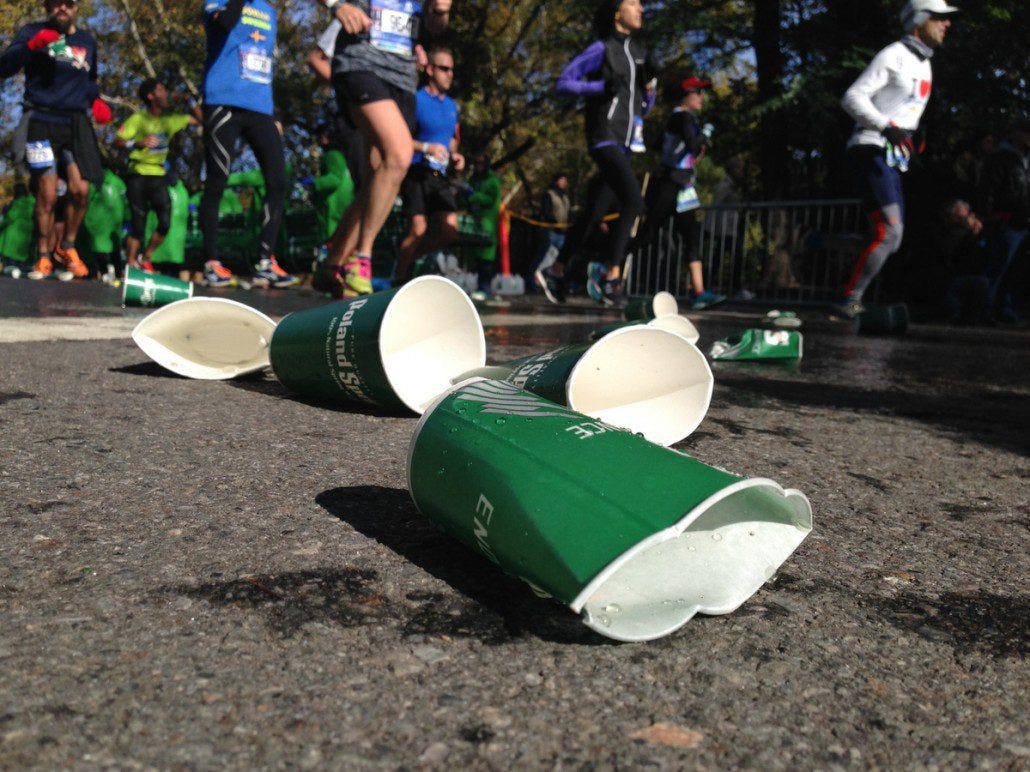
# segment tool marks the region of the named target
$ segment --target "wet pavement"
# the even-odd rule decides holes
[[[415,417],[297,400],[270,375],[229,382],[189,382],[152,365],[127,336],[145,309],[121,309],[119,290],[100,285],[0,280],[0,534],[0,767],[375,768],[815,767],[1024,768],[1030,756],[1027,654],[1030,394],[1030,331],[914,325],[903,338],[860,337],[815,309],[801,308],[806,355],[797,367],[716,363],[712,410],[696,432],[677,447],[710,464],[799,488],[813,501],[815,530],[769,583],[732,615],[696,618],[673,636],[647,644],[615,644],[589,631],[559,605],[542,599],[421,519],[405,489],[405,459]],[[490,361],[498,362],[580,340],[619,315],[581,303],[561,311],[533,299],[483,309]],[[726,306],[690,316],[702,333],[700,347],[760,320],[765,308]],[[274,317],[323,302],[310,291],[226,291]]]

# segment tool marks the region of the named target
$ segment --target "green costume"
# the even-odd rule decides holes
[[[122,224],[128,217],[128,207],[126,199],[126,186],[119,177],[109,170],[105,170],[103,182],[101,186],[92,186],[87,210],[83,222],[85,230],[89,237],[90,251],[97,254],[114,254],[119,251],[122,238]]]
[[[181,180],[168,188],[171,205],[169,229],[162,244],[156,249],[151,258],[154,263],[164,263],[183,264],[185,260],[185,254],[189,209],[189,194]],[[148,243],[152,233],[157,226],[157,217],[152,211],[148,213],[144,243]]]
[[[333,233],[344,212],[354,199],[354,184],[346,163],[344,155],[338,150],[328,150],[322,156],[320,163],[321,175],[313,179],[314,195],[320,242],[325,243]]]
[[[13,199],[6,211],[0,218],[0,259],[7,261],[23,262],[31,260],[34,256],[34,246],[33,239],[35,198],[29,194]]]
[[[471,214],[476,218],[479,228],[493,241],[490,246],[469,250],[469,255],[479,260],[492,261],[496,260],[497,242],[497,231],[501,198],[501,180],[492,170],[488,169],[481,175],[474,175],[470,180],[472,192],[468,200]]]

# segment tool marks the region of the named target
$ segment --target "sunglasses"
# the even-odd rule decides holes
[[[75,8],[77,4],[77,0],[47,0],[46,7],[51,8],[56,8],[62,6],[69,8]]]

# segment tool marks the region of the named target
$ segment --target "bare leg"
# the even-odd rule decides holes
[[[88,206],[90,183],[82,177],[77,164],[69,164],[67,168],[68,202],[64,240],[74,243]]]
[[[409,232],[399,247],[395,272],[395,276],[398,281],[403,281],[407,279],[412,264],[417,256],[424,251],[419,248],[425,237],[427,230],[427,221],[425,215],[415,214],[411,219]]]
[[[57,174],[44,174],[33,178],[33,192],[36,198],[35,207],[35,218],[37,230],[37,249],[39,254],[45,254],[52,251],[50,240],[54,225],[54,209],[57,198]]]
[[[702,264],[701,260],[693,260],[688,263],[688,267],[690,275],[690,283],[693,294],[700,294],[704,292]]]

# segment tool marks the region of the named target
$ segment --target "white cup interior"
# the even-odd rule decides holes
[[[409,282],[401,288],[390,303],[382,322],[379,337],[380,352],[386,375],[394,392],[410,408],[420,414],[440,394],[452,387],[452,379],[465,372],[485,365],[486,355],[485,336],[479,315],[467,294],[454,282],[439,276],[423,276]]]
[[[692,344],[696,344],[700,338],[700,334],[697,328],[688,318],[678,315],[668,315],[655,318],[648,323],[648,326],[659,329],[665,330],[683,338]]]
[[[132,338],[149,357],[166,369],[189,378],[212,380],[222,380],[257,371],[269,365],[269,345],[276,323],[266,315],[248,306],[228,299],[199,297],[180,300],[156,310],[140,321],[133,331]]]
[[[797,490],[785,490],[771,480],[751,479],[738,482],[698,505],[674,526],[651,537],[627,551],[597,576],[570,605],[574,611],[582,613],[584,623],[607,637],[625,641],[651,640],[672,633],[697,613],[726,614],[735,610],[760,588],[812,530],[812,509],[806,497]]]
[[[703,354],[684,338],[661,329],[639,325],[619,329],[601,338],[578,361],[566,384],[570,408],[619,427],[639,433],[652,442],[667,446],[684,439],[700,424],[707,412],[711,399],[714,383],[712,372]]]

